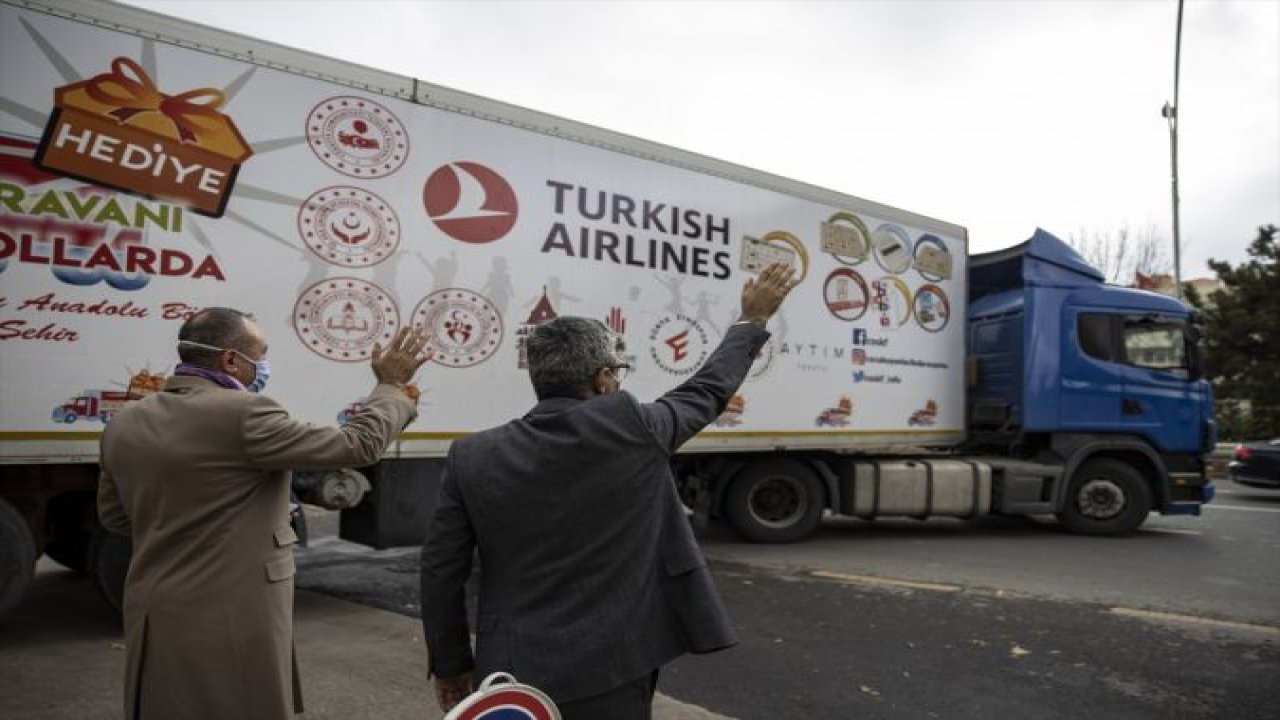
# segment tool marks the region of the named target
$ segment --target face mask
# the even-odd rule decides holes
[[[243,353],[237,350],[213,346],[183,339],[179,344],[215,351],[223,351],[230,350],[254,365],[255,370],[253,379],[245,388],[248,392],[259,393],[264,389],[271,374],[269,361],[265,359],[258,361],[253,360]]]
[[[250,384],[246,386],[246,390],[255,393],[259,393],[265,388],[271,373],[269,361],[265,358],[256,362],[251,360],[242,354],[237,352],[249,362],[254,363],[255,370],[253,379]]]

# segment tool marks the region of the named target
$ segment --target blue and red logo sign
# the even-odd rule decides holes
[[[541,699],[525,690],[518,688],[503,689],[483,698],[471,706],[466,708],[452,720],[552,720],[559,717]]]
[[[507,673],[494,673],[482,683],[480,688],[447,714],[445,720],[560,720],[561,716],[552,701],[536,688],[516,683]]]

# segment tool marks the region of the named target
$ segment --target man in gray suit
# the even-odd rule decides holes
[[[439,504],[421,554],[422,616],[437,700],[447,712],[473,689],[473,677],[503,670],[546,692],[558,705],[564,719],[621,720],[648,718],[659,667],[685,652],[712,652],[738,642],[679,500],[670,467],[670,455],[720,414],[769,335],[763,328],[794,284],[791,269],[773,264],[743,287],[741,316],[697,373],[653,403],[643,404],[619,388],[623,369],[602,322],[564,316],[538,327],[527,340],[528,366],[538,403],[525,417],[454,442],[446,462]],[[477,546],[481,563],[474,657],[465,607],[465,588]]]

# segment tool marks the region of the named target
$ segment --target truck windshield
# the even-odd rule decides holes
[[[1083,352],[1090,357],[1168,373],[1185,380],[1193,377],[1192,352],[1198,352],[1193,333],[1188,331],[1188,324],[1181,318],[1141,315],[1122,316],[1117,314],[1085,312],[1080,314],[1077,321],[1077,339]]]
[[[1125,361],[1130,364],[1155,370],[1170,372],[1184,378],[1190,376],[1186,353],[1185,329],[1181,323],[1143,318],[1125,318],[1123,332]]]

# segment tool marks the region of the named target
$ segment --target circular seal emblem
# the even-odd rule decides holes
[[[409,153],[409,138],[403,125],[387,108],[371,100],[353,96],[337,96],[323,101],[312,109],[306,120],[306,134],[309,146],[321,161],[338,172],[354,177],[365,178],[377,178],[391,174],[403,165]]]
[[[912,262],[912,245],[906,230],[892,223],[884,223],[878,227],[872,236],[872,242],[877,263],[889,274],[896,275],[903,273],[909,268]]]
[[[942,239],[935,235],[925,234],[918,239],[913,253],[913,265],[920,275],[927,280],[935,282],[950,278],[952,263],[951,255]]]
[[[947,326],[951,312],[949,300],[944,291],[935,284],[924,284],[915,294],[913,304],[913,313],[920,326],[928,332],[939,332]]]
[[[399,327],[399,315],[394,303],[380,287],[356,278],[339,277],[323,280],[306,289],[295,303],[292,316],[296,332],[305,346],[322,357],[339,362],[357,362],[369,358],[375,343],[387,343]]]
[[[399,220],[390,205],[377,195],[360,188],[342,186],[323,189],[310,196],[301,206],[297,221],[299,233],[309,249],[326,262],[343,267],[369,267],[385,260],[398,248],[401,234]]]
[[[846,321],[855,321],[862,317],[868,309],[870,294],[867,283],[858,272],[849,268],[837,268],[828,275],[823,286],[824,302],[829,312],[838,319]]]
[[[503,237],[513,228],[519,213],[516,193],[506,179],[490,168],[475,162],[458,161],[439,167],[429,176],[423,188],[423,204],[428,215],[441,231],[457,241],[474,244],[490,243]]]
[[[447,367],[468,367],[485,361],[496,351],[502,340],[502,322],[497,310],[488,299],[468,289],[449,288],[432,293],[419,302],[412,313],[412,323],[425,329],[430,338],[429,345],[435,352],[433,360]]]
[[[786,231],[772,231],[762,236],[761,241],[767,244],[790,249],[795,255],[797,259],[796,270],[796,281],[801,282],[806,279],[809,267],[809,258],[803,242],[795,235]]]
[[[841,212],[833,213],[821,228],[822,249],[830,254],[839,262],[846,265],[856,265],[866,260],[871,244],[871,234],[863,220],[853,212]]]
[[[707,333],[700,323],[682,314],[664,316],[654,325],[649,334],[649,350],[651,359],[663,371],[678,376],[689,375],[701,365],[709,353],[710,345]]]

